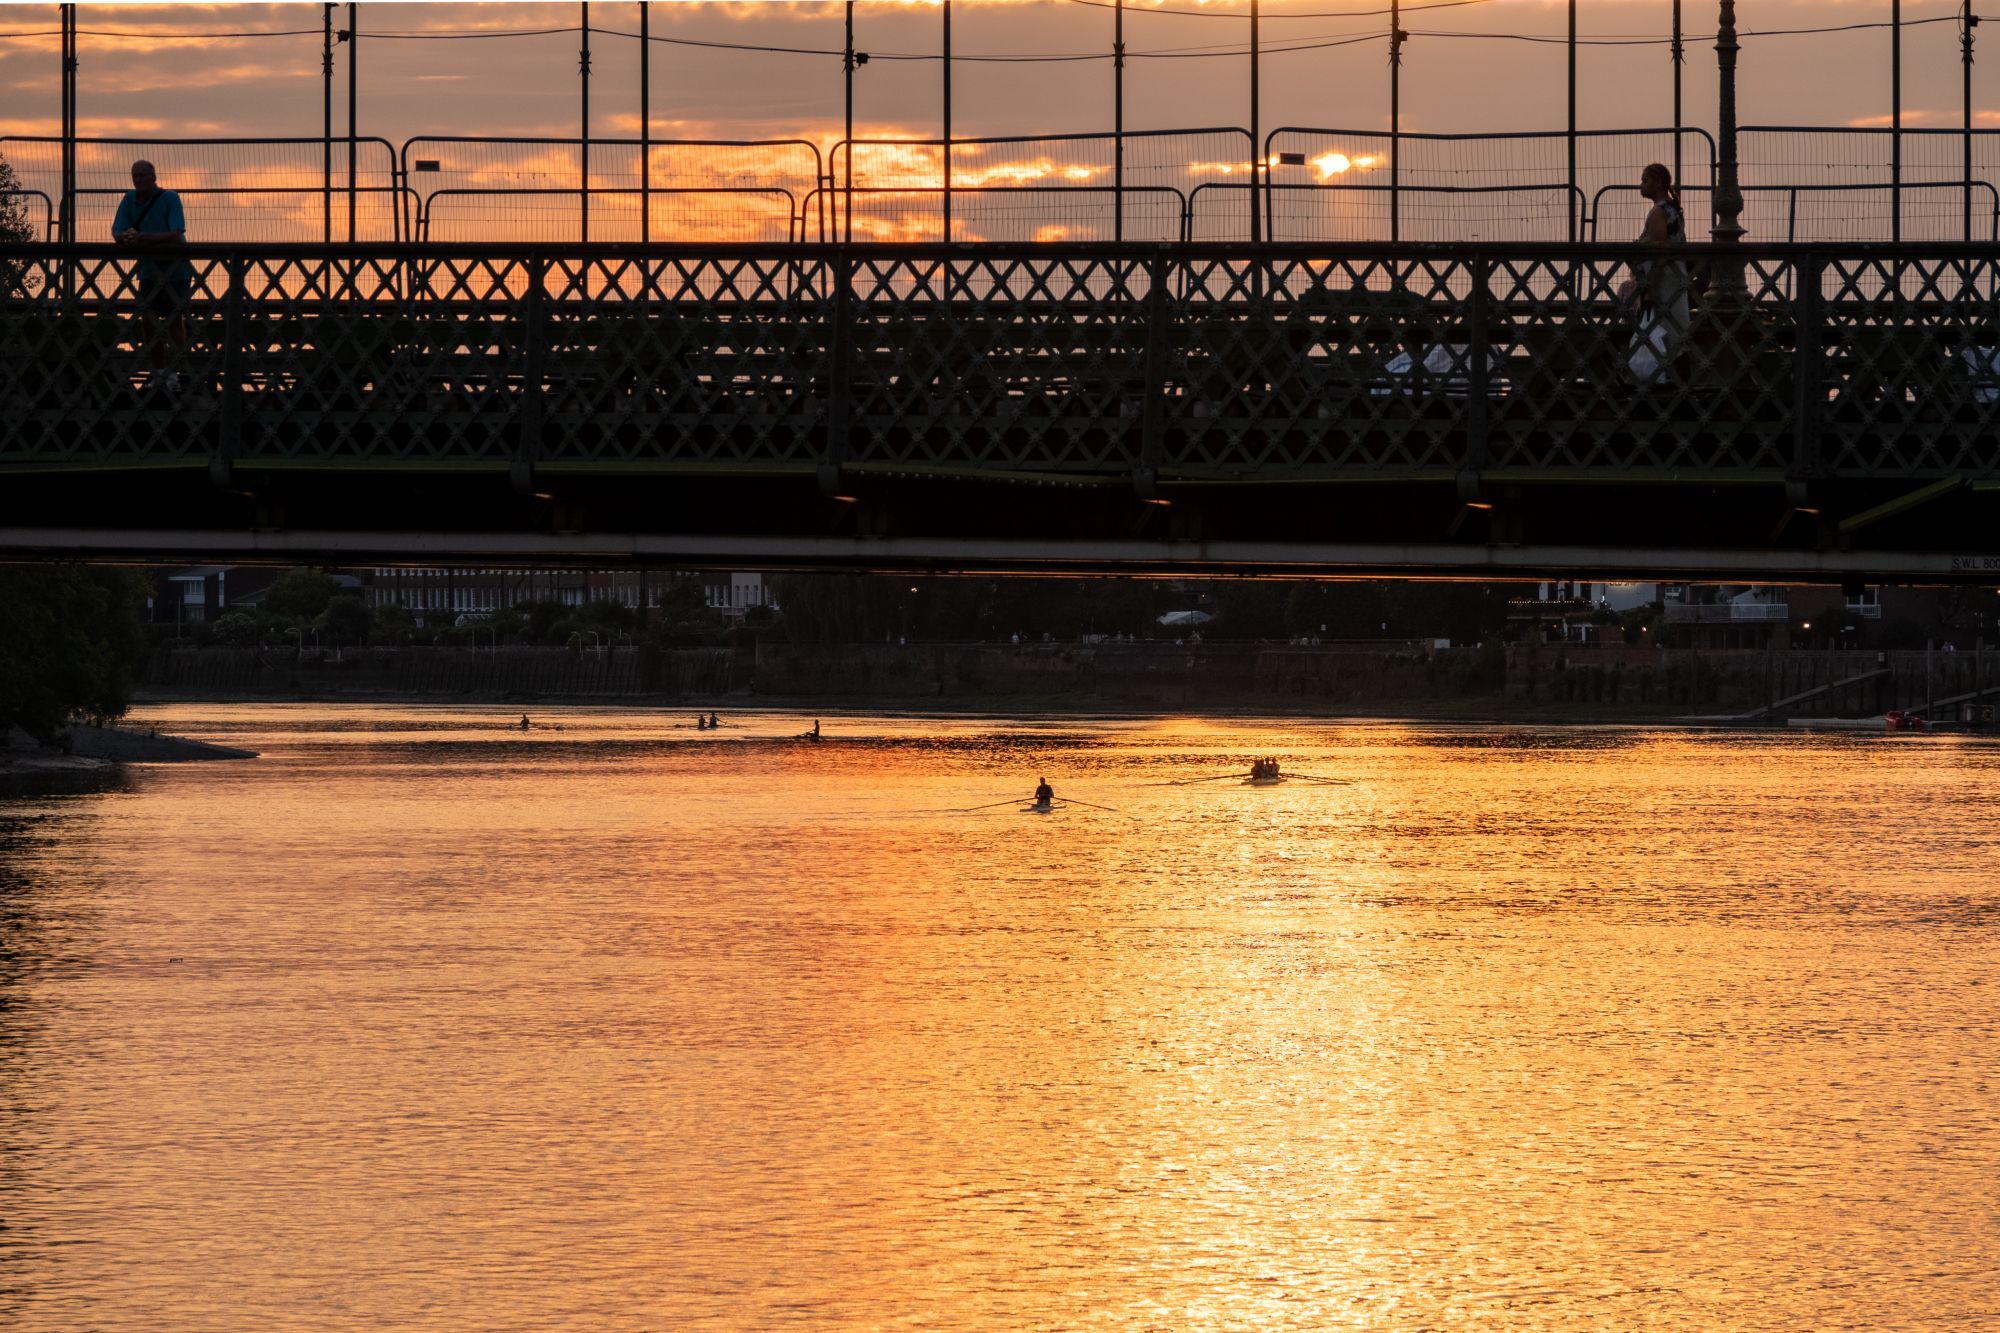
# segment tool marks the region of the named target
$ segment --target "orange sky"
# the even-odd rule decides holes
[[[304,136],[321,133],[319,5],[84,5],[80,113],[86,136]],[[576,4],[376,4],[361,5],[359,131],[399,145],[415,135],[577,135],[579,124],[578,35],[567,32],[443,41],[445,34],[572,27]],[[1564,122],[1564,47],[1546,42],[1471,40],[1467,32],[1560,38],[1567,9],[1549,0],[1407,0],[1403,127],[1409,131],[1558,130]],[[653,129],[656,138],[805,139],[827,152],[840,134],[842,82],[839,57],[654,44]],[[1262,125],[1376,131],[1387,125],[1386,19],[1361,13],[1387,0],[1265,0]],[[1243,3],[1163,0],[1128,11],[1127,129],[1248,125],[1247,58],[1139,58],[1138,54],[1242,45],[1249,33]],[[1869,31],[1747,40],[1740,98],[1744,123],[1853,125],[1887,122],[1889,34]],[[435,206],[433,240],[563,236],[576,206],[555,198],[453,195],[462,189],[574,186],[575,152],[558,146],[490,152],[445,144],[412,154],[441,160],[442,172],[410,180]],[[1109,131],[1113,120],[1109,61],[993,63],[955,62],[954,137]],[[757,188],[764,193],[674,200],[670,233],[686,239],[784,239],[788,219],[804,219],[818,171],[809,148],[750,160],[727,153],[655,153],[654,185]],[[942,72],[937,53],[942,15],[936,4],[872,0],[858,6],[857,47],[877,57],[856,75],[856,127],[861,136],[937,136]],[[1087,0],[960,0],[953,12],[956,54],[1102,54],[1111,40],[1113,12]],[[839,50],[844,6],[831,2],[662,3],[652,6],[654,35],[694,41]],[[1583,128],[1671,125],[1671,70],[1667,47],[1595,45],[1582,50],[1579,102]],[[592,134],[636,136],[638,130],[637,5],[593,4]],[[318,182],[318,147],[161,153],[163,183],[184,190]],[[0,134],[51,135],[57,131],[57,44],[52,34],[0,40]],[[1107,185],[1105,160],[1049,144],[958,152],[955,183]],[[1932,22],[1905,33],[1906,124],[1957,124],[1957,25]],[[1248,145],[1214,136],[1129,149],[1128,183],[1179,188],[1243,180]],[[318,194],[200,199],[206,240],[316,235]],[[1097,238],[1105,228],[1085,205],[1045,207],[1031,217],[996,198],[987,217],[969,202],[957,237]],[[1747,30],[1884,20],[1888,0],[1758,0],[1742,5]],[[1585,38],[1658,37],[1670,31],[1671,0],[1581,0],[1579,25]],[[1504,144],[1449,168],[1453,184],[1561,180],[1546,145]],[[1351,132],[1293,139],[1320,167],[1299,171],[1294,182],[1382,171],[1383,147]],[[85,153],[85,235],[114,203],[132,148]],[[857,234],[916,239],[938,234],[921,201],[888,195]],[[1589,148],[1587,192],[1630,183],[1632,153],[1664,154],[1659,144],[1601,142]],[[879,184],[936,183],[935,155],[879,149],[859,161]],[[1713,46],[1691,40],[1685,86],[1687,124],[1713,123]],[[604,190],[636,186],[636,156],[602,148],[592,158],[592,183]],[[1512,224],[1458,201],[1441,235],[1495,237]],[[0,33],[48,34],[55,5],[0,6]],[[0,144],[32,184],[53,192],[51,150]],[[164,33],[290,30],[301,35],[164,41]],[[636,200],[607,200],[599,239],[625,238],[611,219],[622,209],[636,228]],[[1909,21],[1954,15],[1956,0],[1906,0]],[[1223,229],[1241,212],[1225,190],[1205,196]],[[1715,21],[1708,0],[1685,0],[1688,28]],[[1818,163],[1787,158],[1767,168],[1806,179]],[[1404,184],[1422,178],[1421,152],[1406,143]],[[1979,75],[1980,123],[2000,123],[1984,94],[1995,75]],[[344,51],[336,85],[336,126],[346,126]],[[1159,235],[1137,223],[1133,239],[1165,238],[1174,226],[1162,203]],[[1288,52],[1283,47],[1356,38],[1359,43]]]
[[[85,39],[80,110],[87,133],[319,133],[318,38],[200,43]],[[397,140],[419,132],[574,134],[579,123],[574,34],[485,41],[363,41],[361,130]],[[1556,46],[1423,36],[1440,31],[1561,34],[1564,6],[1539,0],[1494,1],[1407,15],[1406,129],[1559,128],[1563,120],[1563,49]],[[838,58],[659,47],[654,52],[654,112],[658,134],[827,137],[840,123],[841,81]],[[1840,124],[1885,117],[1889,108],[1886,32],[1753,41],[1744,57],[1743,116],[1748,122]],[[1095,61],[1036,65],[963,63],[956,68],[955,131],[964,136],[1110,128],[1109,63]],[[1387,117],[1385,42],[1268,56],[1264,70],[1263,123],[1376,127]],[[1111,11],[1065,0],[959,0],[953,24],[960,54],[1099,52],[1110,42]],[[1247,60],[1135,60],[1128,75],[1128,125],[1133,128],[1247,123]],[[834,3],[655,3],[654,32],[679,38],[837,48],[841,9]],[[1670,72],[1664,47],[1596,47],[1585,50],[1579,100],[1585,125],[1661,124],[1670,120]],[[876,61],[858,73],[858,118],[866,130],[934,134],[941,99],[937,63]],[[318,5],[83,5],[85,28],[317,28]],[[363,4],[362,33],[569,26],[578,12],[573,4],[397,5]],[[0,131],[52,134],[57,114],[54,39],[0,41]],[[1911,123],[1954,124],[1959,111],[1955,25],[1912,27],[1906,37],[1906,99]],[[594,44],[593,130],[599,135],[635,132],[637,44],[603,35]],[[1266,45],[1381,32],[1383,18],[1287,16],[1376,8],[1375,0],[1264,0]],[[859,46],[880,53],[937,51],[940,19],[935,5],[880,2],[860,6]],[[1126,23],[1132,51],[1243,42],[1248,26],[1241,18],[1147,14],[1137,5]],[[1754,0],[1745,26],[1802,26],[1886,18],[1888,0]],[[1663,35],[1669,27],[1669,0],[1583,0],[1580,22],[1586,36]],[[1713,119],[1713,52],[1697,45],[1690,53],[1686,97],[1692,123]],[[54,5],[0,7],[0,28],[12,31],[52,28]],[[633,31],[634,4],[596,3],[593,23]],[[1953,14],[1956,0],[1907,0],[1907,19]],[[1169,0],[1170,7],[1241,15],[1242,6]],[[1715,14],[1706,0],[1686,0],[1690,28]]]

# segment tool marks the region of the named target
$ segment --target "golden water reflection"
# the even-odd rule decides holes
[[[523,735],[494,709],[174,706],[145,720],[264,752],[254,764],[141,768],[123,791],[0,805],[0,1318],[9,1328],[849,1328],[1966,1327],[1994,1317],[2000,1135],[1994,1080],[2000,745],[1951,737],[1868,738],[1320,723],[828,718],[826,744],[792,743],[800,718],[749,714],[713,734],[674,714],[564,709]],[[1264,754],[1353,786],[1148,785],[1218,774]],[[1104,809],[962,811],[1029,791],[1039,775]]]

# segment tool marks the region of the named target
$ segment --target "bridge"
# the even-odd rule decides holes
[[[2000,249],[1960,244],[1689,248],[1685,258],[1704,294],[1657,377],[1634,369],[1635,316],[1617,297],[1642,252],[1606,245],[1163,244],[457,246],[364,244],[195,246],[178,393],[152,375],[133,255],[111,246],[0,246],[0,557],[489,563],[1215,574],[1646,577],[2000,583]]]

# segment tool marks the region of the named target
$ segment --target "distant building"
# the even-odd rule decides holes
[[[1868,648],[1882,645],[1884,627],[1970,648],[1977,639],[1980,618],[1959,615],[1963,594],[1943,589],[1868,586],[1844,591],[1835,587],[1726,584],[1692,585],[1660,585],[1662,640],[1667,645],[1709,649]]]
[[[1508,638],[1515,640],[1534,640],[1547,642],[1598,643],[1606,628],[1598,620],[1609,608],[1604,586],[1576,580],[1551,580],[1532,586],[1532,590],[1508,600],[1507,609]],[[1610,626],[1612,637],[1617,637],[1616,626]]]
[[[707,572],[699,575],[703,588],[705,604],[722,615],[725,620],[741,621],[751,607],[773,605],[762,573],[746,571]]]
[[[153,621],[191,624],[212,621],[231,610],[252,610],[264,591],[287,571],[280,567],[204,565],[171,570],[157,577],[152,606]]]

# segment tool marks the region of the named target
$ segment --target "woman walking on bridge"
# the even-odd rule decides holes
[[[1633,278],[1621,287],[1620,298],[1635,305],[1638,323],[1627,365],[1634,379],[1643,386],[1663,385],[1687,335],[1691,324],[1689,272],[1684,261],[1666,257],[1636,262]],[[1670,170],[1659,162],[1644,167],[1640,187],[1641,195],[1653,203],[1638,240],[1639,245],[1675,252],[1687,245],[1684,214]]]

